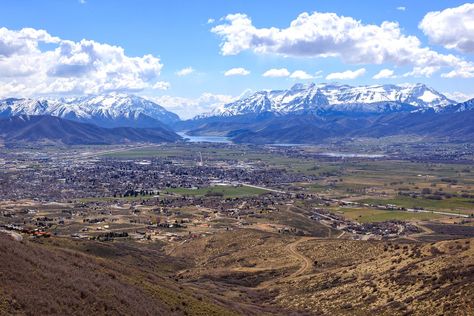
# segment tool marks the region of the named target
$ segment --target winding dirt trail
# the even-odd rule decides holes
[[[304,274],[310,270],[312,269],[313,263],[311,259],[298,252],[297,247],[302,243],[311,240],[319,239],[318,238],[312,237],[302,237],[296,241],[287,245],[285,248],[292,257],[301,262],[301,267],[296,271],[290,275],[284,278],[285,279],[290,279],[298,277]]]
[[[277,284],[285,282],[302,276],[306,273],[310,272],[313,265],[313,261],[309,258],[300,253],[297,248],[299,245],[307,241],[314,240],[323,239],[316,237],[301,237],[301,238],[293,242],[286,245],[285,249],[289,255],[297,261],[302,265],[294,272],[287,276],[285,276],[275,279],[265,281],[260,284],[258,288],[262,289],[271,287]]]

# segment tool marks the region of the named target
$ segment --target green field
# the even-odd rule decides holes
[[[216,187],[201,188],[197,189],[179,188],[174,188],[165,190],[164,193],[168,192],[177,194],[185,196],[203,196],[207,194],[221,194],[225,197],[240,197],[258,195],[269,192],[269,191],[261,189],[251,187],[243,186],[233,187],[235,186],[214,186]]]
[[[403,196],[398,196],[391,199],[363,199],[358,201],[358,202],[370,204],[381,205],[391,204],[407,208],[423,208],[429,210],[434,210],[450,212],[455,213],[470,214],[474,214],[474,200],[470,199],[458,198],[453,198],[442,200],[435,200],[419,198],[415,198]]]
[[[391,220],[402,220],[406,221],[415,220],[429,220],[439,218],[444,216],[436,214],[428,213],[419,213],[400,211],[378,210],[374,209],[352,208],[340,208],[335,211],[341,213],[345,217],[352,220],[355,220],[361,223],[380,222]]]
[[[130,150],[108,153],[101,155],[104,157],[124,159],[140,159],[158,157],[169,157],[174,155],[176,156],[182,153],[179,151],[172,151],[168,149],[166,150],[160,147],[149,147],[151,148],[130,149]]]
[[[116,200],[119,201],[137,201],[148,200],[153,198],[153,195],[148,195],[144,196],[138,195],[139,196],[134,196],[120,197],[119,196],[115,197],[109,196],[111,197],[98,197],[82,198],[76,199],[76,201],[81,203],[96,202],[111,202]]]

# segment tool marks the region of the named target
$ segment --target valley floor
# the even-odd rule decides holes
[[[430,160],[405,158],[331,157],[323,156],[321,148],[259,147],[228,144],[197,144],[70,147],[60,150],[56,147],[11,149],[1,152],[0,249],[0,315],[409,315],[472,315],[474,308],[474,168],[464,161],[434,162]]]

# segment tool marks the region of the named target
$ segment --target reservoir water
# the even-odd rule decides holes
[[[223,136],[211,136],[207,135],[199,136],[194,136],[188,135],[184,132],[179,132],[178,134],[189,142],[194,143],[206,142],[211,143],[225,143],[229,144],[233,142],[227,137]],[[318,155],[329,157],[340,158],[381,158],[386,157],[386,155],[380,154],[374,154],[354,153],[344,152],[346,153],[338,152],[323,152]],[[309,144],[286,144],[283,143],[279,144],[268,144],[268,146],[293,147],[302,146],[312,146]]]
[[[379,154],[370,154],[352,153],[348,153],[328,152],[324,152],[326,153],[321,153],[320,155],[328,157],[343,158],[382,158],[386,156],[387,155]]]
[[[232,142],[228,137],[222,136],[192,136],[182,132],[177,133],[189,142],[201,142],[220,143],[232,143]]]

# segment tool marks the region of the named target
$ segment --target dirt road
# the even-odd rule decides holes
[[[10,236],[15,240],[17,241],[21,241],[23,240],[23,236],[21,234],[11,231],[4,230],[0,230],[0,233],[2,233],[6,234]]]
[[[288,253],[290,257],[294,258],[296,261],[300,263],[300,267],[294,272],[287,276],[282,277],[265,281],[259,284],[258,288],[261,289],[271,288],[278,284],[281,284],[302,276],[307,273],[311,271],[313,264],[312,260],[304,255],[298,251],[297,247],[301,244],[307,241],[321,239],[316,237],[303,237],[295,241],[286,245],[285,249]],[[268,268],[263,269],[268,271]],[[256,271],[253,268],[252,271]]]
[[[300,261],[301,265],[299,269],[287,277],[284,278],[287,279],[298,277],[310,271],[313,265],[313,263],[311,259],[305,256],[298,251],[297,247],[302,243],[310,240],[314,240],[318,238],[310,237],[303,237],[298,240],[294,242],[287,245],[286,249],[291,256],[297,260]]]

